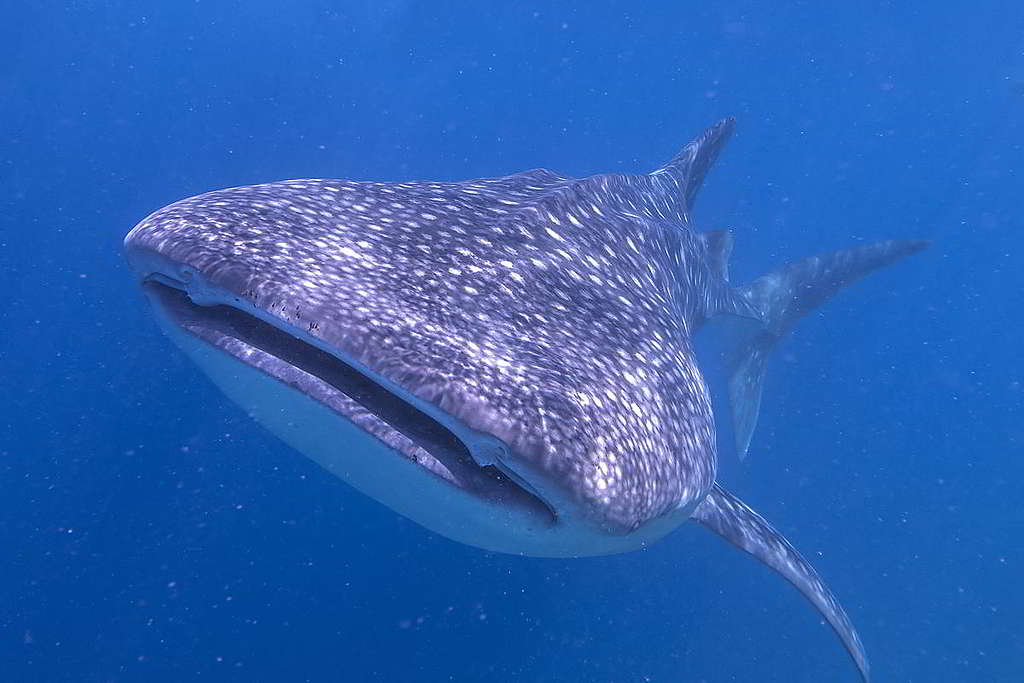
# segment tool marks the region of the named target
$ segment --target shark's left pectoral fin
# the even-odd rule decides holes
[[[814,569],[795,549],[791,544],[762,517],[737,498],[716,484],[694,513],[693,518],[700,523],[778,572],[810,600],[837,633],[859,670],[864,681],[869,681],[869,666],[862,644],[847,615],[834,596]]]

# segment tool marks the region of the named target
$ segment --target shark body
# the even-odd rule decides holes
[[[746,453],[757,418],[765,358],[796,320],[848,282],[924,247],[923,241],[884,242],[796,262],[742,287],[728,283],[729,232],[696,233],[691,218],[695,194],[734,125],[726,119],[704,133],[667,164],[649,175],[606,174],[575,180],[545,170],[453,183],[378,183],[307,179],[219,190],[177,202],[145,218],[125,237],[125,249],[163,328],[224,392],[279,437],[355,487],[437,533],[468,544],[506,553],[546,556],[598,555],[640,549],[692,518],[774,568],[809,598],[836,631],[866,681],[869,663],[848,617],[813,568],[766,521],[716,483],[715,423],[709,391],[693,349],[693,337],[713,316],[733,316],[751,321],[753,332],[740,336],[728,357],[731,417],[739,453]]]

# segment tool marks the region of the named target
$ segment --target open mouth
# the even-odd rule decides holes
[[[177,326],[245,363],[304,393],[375,436],[387,445],[431,471],[441,479],[493,504],[523,507],[550,525],[557,519],[553,509],[514,476],[493,465],[479,464],[461,438],[442,423],[344,360],[276,326],[230,305],[197,305],[189,297],[184,284],[160,274],[146,278],[142,285],[148,295]]]

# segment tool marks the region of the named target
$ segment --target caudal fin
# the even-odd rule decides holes
[[[694,512],[693,518],[704,526],[750,554],[779,573],[802,593],[817,609],[833,628],[854,661],[864,681],[869,681],[869,665],[861,642],[849,618],[832,593],[814,569],[787,540],[763,518],[740,500],[716,484]]]
[[[751,308],[763,325],[747,337],[739,341],[730,358],[728,387],[737,451],[741,459],[745,457],[759,414],[766,359],[781,338],[791,329],[798,319],[820,305],[841,289],[870,273],[920,251],[928,246],[928,242],[920,240],[898,240],[881,242],[810,258],[787,265],[735,290],[737,297]]]

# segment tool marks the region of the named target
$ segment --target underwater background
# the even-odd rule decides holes
[[[828,580],[862,635],[877,681],[1024,681],[1024,394],[1022,390],[1024,197],[1024,5],[1008,2],[535,2],[119,1],[4,3],[0,33],[0,681],[856,681],[856,672],[833,634],[801,596],[774,573],[705,531],[689,523],[646,551],[601,558],[553,561],[491,554],[437,537],[349,488],[251,422],[160,334],[121,254],[121,238],[140,218],[171,201],[212,189],[296,177],[457,180],[544,167],[569,175],[652,171],[713,121],[734,114],[739,128],[697,200],[696,228],[735,230],[732,280],[743,283],[785,261],[876,239],[928,238],[932,249],[858,284],[801,323],[770,365],[760,425],[745,463],[722,462],[724,481],[787,536]]]

